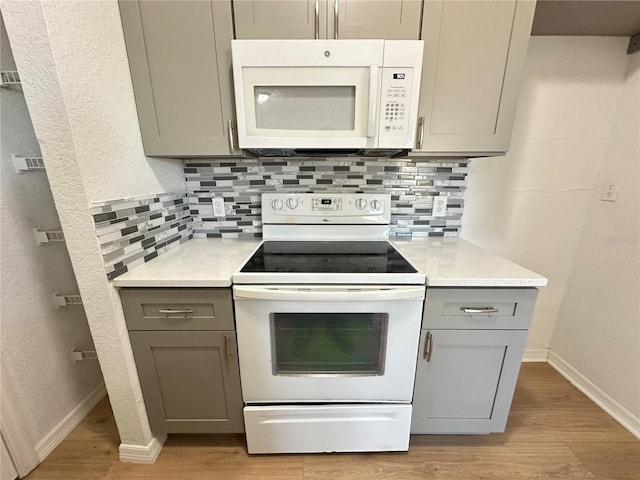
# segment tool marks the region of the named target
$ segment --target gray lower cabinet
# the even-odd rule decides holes
[[[411,433],[484,433],[504,431],[527,335],[526,331],[441,330],[423,330],[421,335],[420,352],[424,352],[428,339],[432,357],[428,360],[423,356],[418,360]]]
[[[525,346],[530,322],[538,289],[462,288],[428,288],[427,292],[414,391],[411,433],[417,434],[465,434],[502,432],[505,428]]]
[[[120,11],[145,154],[152,156],[180,156],[229,155],[235,153],[233,128],[235,116],[233,103],[231,63],[231,41],[233,37],[233,23],[230,1],[202,0],[181,1],[177,0],[119,0]]]
[[[153,433],[235,433],[243,431],[242,407],[235,332],[199,331],[137,331],[129,332],[150,422]]]
[[[126,288],[121,290],[121,298],[151,429],[155,433],[241,433],[244,429],[236,336],[231,305],[231,290],[223,288]]]
[[[424,42],[423,70],[419,111],[419,127],[417,145],[413,152],[418,155],[431,154],[483,156],[506,152],[509,147],[521,81],[535,8],[535,0],[463,0],[459,1],[431,0],[424,2],[424,7],[421,38]]]

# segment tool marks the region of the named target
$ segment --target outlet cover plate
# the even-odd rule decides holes
[[[446,216],[447,202],[447,196],[436,196],[433,200],[433,204],[432,215],[435,217],[442,217]]]
[[[224,198],[220,197],[213,197],[212,200],[213,211],[214,217],[225,217]]]
[[[618,187],[617,183],[606,181],[604,185],[601,197],[601,201],[606,201],[615,202],[617,197]]]

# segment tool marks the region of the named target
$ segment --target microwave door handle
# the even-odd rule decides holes
[[[367,137],[371,138],[376,136],[378,112],[378,100],[380,97],[378,80],[379,76],[378,73],[379,69],[379,65],[370,65],[369,70],[370,75],[369,82],[369,105],[367,133]]]

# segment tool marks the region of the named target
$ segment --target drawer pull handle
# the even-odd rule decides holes
[[[161,309],[158,311],[160,314],[164,314],[167,316],[173,314],[182,314],[186,316],[186,315],[194,313],[194,309]]]
[[[236,149],[235,147],[234,128],[233,120],[228,120],[228,142],[229,150],[231,154],[234,154]]]
[[[471,313],[469,314],[478,313],[498,313],[499,311],[500,310],[494,307],[462,307],[459,309],[465,313]]]
[[[230,339],[229,335],[225,335],[225,352],[227,360],[227,362],[230,362],[231,360],[231,355],[232,355],[230,347]]]
[[[421,151],[423,147],[425,122],[425,118],[424,116],[420,116],[419,118],[418,116],[418,135],[416,149]]]
[[[319,29],[320,31],[319,22],[319,0],[315,0],[315,15],[314,30],[315,28],[314,35],[315,39],[319,39]]]
[[[426,337],[424,353],[424,358],[426,362],[430,362],[432,353],[433,343],[433,336],[431,332],[427,332],[427,337]]]

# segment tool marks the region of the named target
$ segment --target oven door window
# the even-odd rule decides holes
[[[388,314],[384,313],[271,313],[273,375],[305,375],[312,376],[341,375],[350,376],[383,375],[387,338]]]

